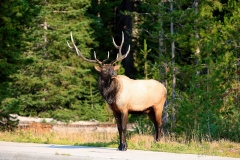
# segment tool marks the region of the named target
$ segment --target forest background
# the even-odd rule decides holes
[[[168,95],[163,117],[165,130],[180,136],[206,138],[211,140],[224,139],[240,142],[240,108],[239,97],[240,59],[240,2],[236,0],[206,0],[202,1],[194,0],[190,1],[184,0],[175,1],[159,0],[71,0],[67,1],[61,0],[1,0],[0,6],[0,118],[10,125],[15,124],[10,120],[13,113],[23,116],[53,118],[66,122],[84,120],[113,121],[113,117],[107,105],[97,90],[97,73],[93,68],[93,64],[86,63],[73,51],[66,45],[69,40],[71,31],[78,47],[86,57],[93,58],[93,52],[96,51],[98,59],[105,59],[110,50],[110,60],[114,59],[118,53],[113,47],[111,36],[113,36],[118,44],[121,40],[121,32],[124,31],[125,39],[123,54],[128,45],[131,44],[131,53],[122,63],[122,68],[118,74],[124,74],[134,79],[155,79],[160,81],[167,87]],[[129,121],[134,122],[140,120],[149,125],[151,123],[142,116],[138,117],[132,116]],[[3,130],[7,129],[6,124],[1,121],[0,125]]]

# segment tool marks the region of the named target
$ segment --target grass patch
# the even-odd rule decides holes
[[[172,137],[163,137],[160,142],[154,143],[153,142],[153,137],[148,135],[138,135],[136,134],[132,136],[131,137],[128,141],[130,148],[144,150],[158,151],[162,152],[183,153],[191,154],[208,155],[216,156],[231,157],[240,157],[240,144],[228,141],[227,140],[213,141],[212,142],[203,140],[201,142],[193,140],[189,142],[180,140],[176,138]]]
[[[129,149],[142,150],[156,151],[178,153],[183,153],[205,155],[221,156],[234,157],[240,158],[240,144],[232,142],[226,140],[212,141],[212,142],[204,140],[200,142],[196,140],[189,141],[185,141],[184,138],[176,138],[173,136],[166,136],[162,138],[160,142],[156,143],[153,142],[153,135],[143,135],[133,134],[129,136],[127,141]],[[13,132],[0,132],[0,141],[22,142],[41,143],[50,144],[73,145],[79,145],[100,147],[104,147],[117,148],[118,144],[118,134],[116,133],[85,132],[77,133],[59,133],[55,132],[43,133],[38,133],[31,131],[19,131]]]
[[[72,156],[69,154],[64,154],[66,153],[61,154],[57,152],[54,154],[57,155],[68,156]]]

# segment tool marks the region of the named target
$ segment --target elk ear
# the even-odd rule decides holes
[[[114,65],[114,71],[118,70],[120,67],[120,65],[116,65],[115,67]]]
[[[100,66],[96,65],[94,66],[95,70],[98,70],[96,71],[101,72],[101,70],[102,70]]]

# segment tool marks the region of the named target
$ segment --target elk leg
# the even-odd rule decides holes
[[[122,151],[126,151],[127,150],[126,135],[127,122],[128,118],[128,114],[126,113],[123,113],[119,114],[114,114],[115,118],[116,118],[117,124],[119,135],[120,141],[118,149]]]
[[[152,111],[148,113],[148,115],[150,119],[153,123],[155,128],[155,140],[156,142],[160,140],[161,132],[162,123],[161,120],[162,118],[160,114],[156,114],[156,111],[152,110]]]
[[[115,118],[117,122],[117,126],[119,134],[119,139],[120,139],[118,148],[120,151],[120,147],[123,145],[121,145],[122,139],[122,135],[121,137],[122,133],[121,120],[121,115],[119,114],[114,114]]]
[[[148,116],[153,123],[154,124],[155,132],[155,137],[154,138],[156,142],[158,134],[157,131],[158,133],[157,127],[157,123],[155,118],[155,114],[154,111],[152,111],[148,113]]]
[[[124,151],[128,150],[127,149],[126,136],[127,123],[128,117],[128,113],[122,113],[121,116],[121,126],[122,132],[120,136],[120,138],[121,142],[120,140],[119,150]]]
[[[162,126],[162,110],[155,110],[154,113],[155,113],[156,127],[155,125],[156,131],[156,139],[154,140],[159,141],[160,141]]]

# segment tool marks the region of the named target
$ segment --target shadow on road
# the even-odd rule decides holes
[[[94,149],[98,148],[97,149],[112,150],[118,150],[115,148],[109,148],[105,147],[108,146],[113,143],[106,144],[108,143],[106,143],[101,147],[99,148],[100,147],[88,146],[88,144],[84,144],[74,145],[75,146],[67,145],[56,145],[44,146],[45,148],[49,148],[64,149]],[[86,145],[87,146],[82,146],[82,145]],[[93,145],[91,144],[89,144],[89,145]]]

